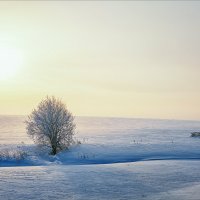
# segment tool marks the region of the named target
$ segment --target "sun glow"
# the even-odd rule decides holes
[[[15,75],[18,69],[22,63],[22,56],[19,50],[15,48],[7,47],[0,47],[0,80],[5,80]]]

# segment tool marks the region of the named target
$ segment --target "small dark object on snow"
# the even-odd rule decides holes
[[[191,137],[200,137],[200,132],[192,132],[191,135]]]

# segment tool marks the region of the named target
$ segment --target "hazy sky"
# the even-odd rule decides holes
[[[75,115],[160,118],[185,119],[200,119],[200,2],[182,1],[171,2],[167,1],[144,1],[140,2],[134,1],[127,1],[123,2],[117,1],[74,1],[34,1],[8,2],[0,1],[0,114],[29,114],[46,95],[54,95],[62,99]],[[4,56],[8,57],[6,61]]]

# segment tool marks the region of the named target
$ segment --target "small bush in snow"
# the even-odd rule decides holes
[[[1,149],[0,152],[0,161],[17,161],[24,160],[27,155],[27,153],[19,148],[16,149],[12,148],[8,149],[10,148],[5,148],[7,149]]]
[[[72,144],[74,143],[73,136],[75,132],[75,128],[74,119],[73,115],[69,112],[64,104],[59,100],[58,100],[54,97],[48,97],[40,103],[37,108],[38,109],[33,110],[33,111],[26,122],[27,127],[27,132],[30,137],[33,138],[34,142],[43,146],[49,147],[51,150],[51,154],[54,155],[58,153],[60,151],[66,149]]]
[[[192,132],[191,135],[191,137],[200,137],[200,132]]]

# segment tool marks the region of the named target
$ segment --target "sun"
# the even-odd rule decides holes
[[[0,80],[5,80],[12,77],[17,73],[18,69],[22,63],[22,56],[19,50],[15,48],[7,47],[0,47]]]

